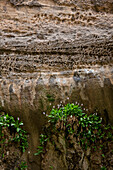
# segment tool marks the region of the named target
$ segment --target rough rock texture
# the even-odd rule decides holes
[[[17,143],[13,141],[14,135],[14,133],[11,134],[10,130],[7,128],[2,127],[2,129],[0,125],[0,170],[8,170],[15,169],[13,170],[19,169],[20,169],[20,168],[22,164],[22,162],[24,162],[26,163],[25,157],[26,159],[25,153],[22,153],[20,148],[19,147],[19,143]],[[2,136],[1,134],[2,131]]]
[[[44,147],[43,148],[43,152],[41,155],[41,169],[44,170],[51,170],[49,169],[58,170],[108,170],[112,170],[113,168],[113,130],[111,129],[105,129],[105,126],[102,122],[101,127],[100,125],[98,129],[99,130],[95,129],[97,125],[97,121],[92,123],[93,130],[91,130],[91,125],[90,123],[92,118],[90,119],[91,114],[87,119],[86,117],[70,115],[66,118],[64,115],[71,113],[72,113],[72,109],[66,109],[66,106],[65,109],[61,108],[63,113],[58,112],[58,114],[62,114],[63,116],[57,120],[57,116],[51,114],[52,117],[43,130],[43,135],[41,135],[40,140],[41,141],[43,141],[43,144],[40,142],[40,146]],[[80,119],[84,119],[84,123],[86,119],[90,122],[86,125],[82,126],[82,122],[80,125]],[[103,132],[99,135],[98,133],[99,131]],[[38,154],[40,150],[38,148]],[[89,131],[91,135],[89,136]],[[102,138],[102,133],[104,134]],[[77,109],[75,112],[77,113]],[[110,134],[109,136],[107,135]],[[96,140],[93,139],[95,138]]]
[[[112,170],[113,168],[113,149],[112,151],[113,146],[113,142],[109,142],[109,144],[106,144],[106,149],[100,150],[100,149],[99,145],[96,150],[92,150],[89,146],[87,149],[88,150],[83,150],[81,146],[78,143],[75,137],[73,138],[71,135],[71,139],[66,140],[65,137],[64,133],[60,133],[62,134],[56,134],[52,136],[51,137],[51,141],[48,142],[46,146],[46,151],[42,158],[41,167],[42,170],[51,170],[49,169],[57,170],[61,170],[59,169],[66,170],[100,170],[101,168],[105,169],[105,166],[107,170]]]
[[[90,111],[99,110],[100,114],[104,117],[106,121],[113,122],[113,0],[33,0],[1,0],[0,3],[0,105],[2,105],[3,109],[10,111],[13,115],[22,117],[26,125],[26,128],[31,136],[31,140],[32,152],[34,152],[38,142],[38,136],[44,123],[44,117],[41,112],[51,108],[49,104],[51,101],[54,105],[61,100],[65,101],[67,97],[70,97],[70,101],[74,102],[76,101],[84,103]],[[33,169],[40,167],[39,160],[35,162],[33,154],[29,154],[29,160]],[[51,98],[47,96],[52,96]]]

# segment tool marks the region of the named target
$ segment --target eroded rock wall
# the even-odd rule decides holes
[[[113,4],[112,0],[87,0],[85,1],[67,0],[2,0],[0,2],[0,104],[4,109],[9,111],[13,114],[22,117],[31,136],[31,144],[34,152],[38,142],[38,136],[44,123],[45,119],[41,112],[51,109],[50,104],[54,105],[60,102],[61,100],[65,102],[69,96],[71,102],[76,102],[84,103],[87,108],[91,111],[98,109],[101,115],[108,121],[112,123],[113,121]],[[36,164],[33,161],[32,154],[29,158],[34,169]],[[52,100],[48,99],[48,95],[52,96]]]

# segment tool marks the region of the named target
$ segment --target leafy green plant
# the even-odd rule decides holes
[[[105,156],[103,153],[102,155],[103,159]]]
[[[40,155],[38,154],[43,153],[44,145],[47,141],[48,139],[46,135],[41,134],[40,137],[40,144],[37,148],[37,152],[33,155]]]
[[[49,122],[54,123],[55,123],[59,120],[58,119],[62,120],[61,119],[65,122],[68,116],[71,115],[69,116],[73,115],[82,117],[85,113],[84,112],[83,114],[81,109],[78,105],[70,104],[65,105],[67,106],[62,107],[59,109],[52,109],[52,110],[49,115],[48,117],[50,118]]]
[[[53,95],[48,94],[46,95],[47,97],[49,102],[54,102],[55,100]]]
[[[53,166],[50,166],[50,169],[53,169]]]
[[[88,146],[95,150],[98,148],[96,148],[97,144],[100,145],[100,146],[102,150],[103,146],[101,146],[102,141],[108,141],[113,140],[113,136],[112,129],[111,125],[104,126],[102,122],[102,118],[98,116],[98,115],[94,113],[89,115],[84,113],[81,107],[72,103],[72,104],[69,103],[63,107],[52,109],[49,115],[48,116],[48,121],[50,125],[52,130],[56,130],[58,133],[60,130],[64,130],[65,132],[65,138],[67,138],[71,136],[72,135],[78,139],[83,149],[87,149]],[[49,139],[49,136],[47,132],[46,135],[42,135],[41,134],[40,144],[37,151],[39,151],[34,155],[38,155],[44,151],[43,147],[48,139]]]
[[[13,116],[8,116],[10,115],[4,113],[0,115],[0,134],[1,138],[3,136],[2,131],[3,128],[7,128],[9,129],[11,134],[14,133],[14,137],[13,140],[14,142],[18,142],[20,143],[20,147],[22,150],[22,152],[25,152],[25,150],[28,146],[27,137],[27,132],[22,129],[21,126],[23,126],[23,122],[19,121],[19,118],[18,118],[15,120]],[[3,142],[4,139],[3,138],[1,142]]]
[[[27,163],[24,161],[22,161],[19,167],[20,167],[21,170],[25,170],[27,167]]]
[[[102,169],[100,170],[106,170],[108,169],[104,166],[100,168]]]

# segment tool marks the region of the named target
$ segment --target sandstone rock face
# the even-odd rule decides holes
[[[53,143],[49,141],[46,146],[46,150],[47,150],[43,156],[41,164],[42,165],[41,168],[43,170],[48,170],[52,169],[57,170],[61,169],[66,170],[99,170],[103,168],[104,170],[106,166],[108,170],[112,170],[113,168],[113,163],[112,165],[113,158],[113,154],[111,148],[109,151],[109,147],[107,145],[104,154],[102,154],[102,152],[99,147],[95,150],[91,150],[91,148],[88,148],[87,149],[87,150],[83,150],[79,144],[77,143],[76,138],[70,139],[72,140],[65,141],[65,138],[62,133],[62,136],[58,136],[58,133],[57,136],[51,136],[51,140],[55,139],[54,140],[54,145]],[[63,142],[61,143],[60,144],[59,140],[61,137]],[[113,145],[113,142],[110,142],[110,143],[112,149]],[[87,154],[88,149],[90,150],[90,152],[88,156]],[[69,143],[67,145],[67,147],[65,143]]]
[[[26,125],[26,127],[31,136],[31,142],[33,152],[38,144],[38,136],[45,121],[45,117],[40,112],[50,110],[52,106],[56,104],[60,101],[67,102],[67,97],[69,97],[71,102],[78,102],[83,103],[90,111],[94,111],[98,109],[102,117],[106,120],[112,123],[113,121],[113,0],[31,0],[1,0],[0,3],[0,104],[4,110],[9,111],[15,116],[20,115],[23,119]],[[33,162],[33,155],[29,153],[29,160],[31,163],[33,169],[39,166],[37,160]]]

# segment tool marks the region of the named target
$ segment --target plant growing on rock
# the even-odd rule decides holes
[[[22,170],[25,170],[27,167],[27,165],[25,161],[22,161],[19,168]]]
[[[2,113],[0,116],[0,134],[1,142],[5,141],[5,139],[3,135],[3,130],[5,129],[9,129],[11,135],[12,134],[13,134],[13,138],[11,138],[10,137],[9,142],[15,142],[20,144],[20,149],[21,147],[22,152],[25,152],[25,150],[28,146],[27,137],[27,132],[20,127],[23,125],[23,122],[20,122],[18,117],[16,120],[15,120],[13,116],[9,116],[8,114]]]
[[[41,134],[40,137],[40,144],[37,149],[37,152],[33,155],[38,155],[42,153],[43,153],[44,149],[44,145],[47,141],[48,139],[46,135]]]
[[[52,110],[48,116],[49,121],[48,119],[49,124],[47,128],[50,130],[45,129],[45,134],[40,136],[40,144],[38,147],[37,153],[34,154],[36,155],[40,155],[38,154],[43,153],[44,149],[43,148],[49,138],[50,140],[51,132],[49,131],[59,132],[63,131],[66,139],[74,138],[75,137],[76,139],[80,144],[82,148],[86,150],[88,146],[95,150],[97,145],[100,145],[100,148],[103,148],[102,143],[104,140],[104,143],[109,141],[113,140],[113,136],[112,129],[111,125],[104,126],[102,123],[102,118],[101,118],[96,114],[89,114],[91,115],[86,114],[83,112],[81,107],[77,105],[68,103],[70,104],[65,105],[65,106],[58,109],[52,109]]]

